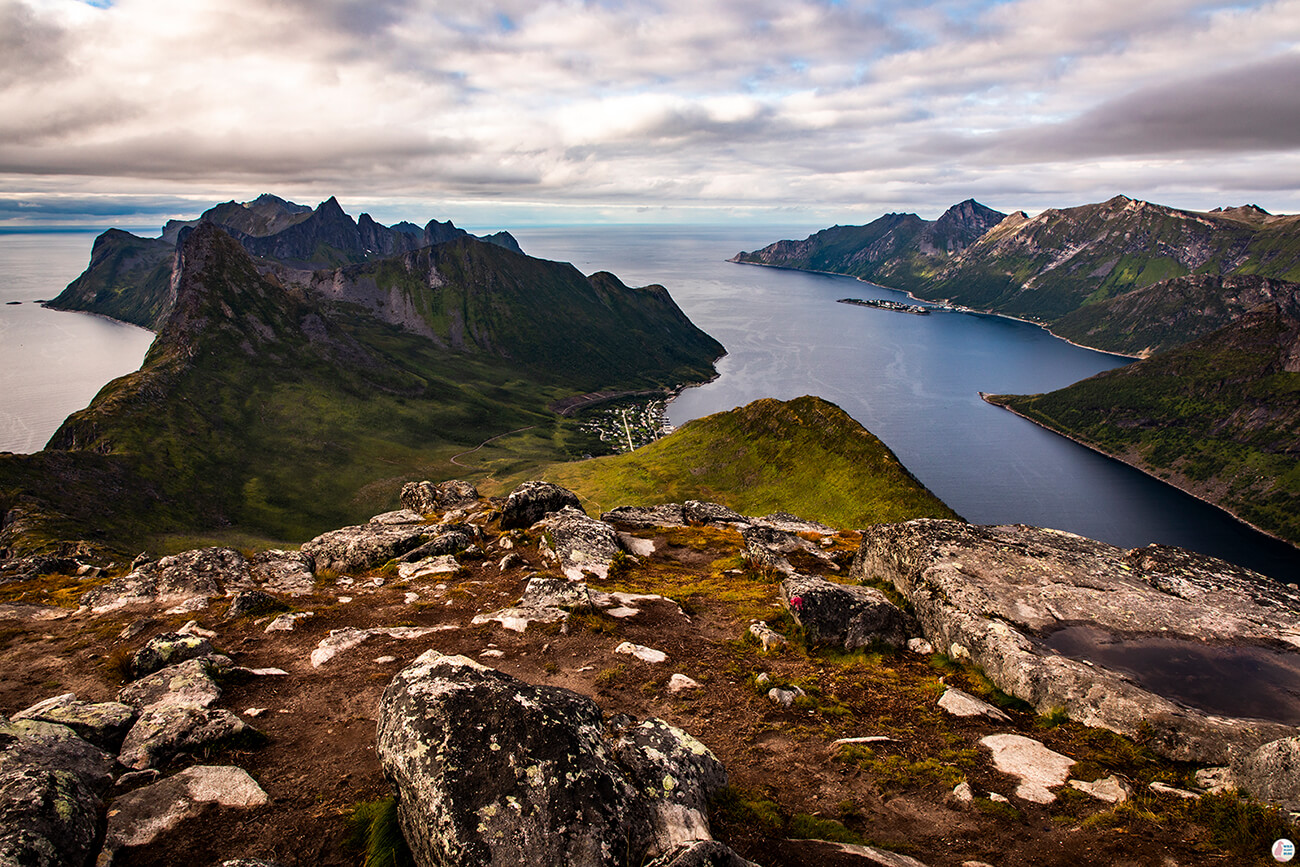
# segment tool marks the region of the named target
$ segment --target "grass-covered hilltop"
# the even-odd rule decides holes
[[[247,206],[218,206],[215,219],[174,227],[152,241],[113,230],[98,238],[89,269],[54,302],[60,308],[88,310],[152,326],[158,335],[139,371],[109,383],[89,406],[69,417],[41,453],[0,456],[0,510],[11,516],[0,545],[16,554],[71,539],[127,548],[162,533],[278,540],[300,538],[391,505],[395,480],[456,475],[457,456],[492,441],[473,455],[483,473],[600,452],[600,441],[549,407],[586,393],[654,392],[709,379],[723,347],[691,323],[661,286],[629,288],[608,272],[584,276],[570,265],[527,257],[498,236],[489,243],[435,220],[424,230],[379,227],[366,217],[356,224],[331,199],[313,211],[266,196]],[[308,265],[341,261],[352,264],[312,269]]]
[[[781,241],[755,252],[738,254],[733,261],[840,273],[963,307],[1029,319],[1080,345],[1148,359],[1047,395],[989,398],[1037,422],[1129,463],[1225,509],[1270,534],[1300,545],[1300,415],[1297,410],[1300,376],[1295,339],[1300,273],[1300,215],[1271,215],[1252,205],[1196,213],[1118,196],[1102,203],[1007,216],[967,200],[931,223],[913,215],[889,214],[865,226],[829,228],[802,241]]]

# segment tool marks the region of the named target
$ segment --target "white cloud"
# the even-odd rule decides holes
[[[187,0],[120,0],[102,10],[73,0],[0,0],[0,193],[93,192],[250,195],[265,189],[315,200],[325,197],[552,203],[636,213],[634,205],[734,209],[918,208],[931,214],[974,193],[1004,208],[1079,204],[1140,186],[1214,198],[1248,189],[1273,210],[1300,208],[1300,194],[1267,170],[1299,154],[1290,89],[1300,38],[1300,1],[1233,3],[1204,0],[1050,0],[827,3],[820,0],[658,0],[453,3],[442,0]],[[1254,71],[1272,75],[1251,86]]]

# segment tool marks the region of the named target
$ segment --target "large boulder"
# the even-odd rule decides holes
[[[348,527],[324,533],[302,546],[302,553],[312,559],[317,570],[328,569],[340,572],[373,568],[402,555],[421,545],[438,532],[438,528],[430,525],[416,512],[404,509],[375,516],[367,524]]]
[[[621,506],[601,514],[601,520],[626,529],[644,529],[678,527],[686,526],[683,504],[668,503],[654,506]]]
[[[116,754],[127,732],[138,714],[132,706],[118,702],[106,702],[92,703],[78,701],[74,693],[65,693],[42,701],[13,715],[13,721],[28,719],[67,726],[79,737],[102,750]]]
[[[117,697],[120,702],[140,710],[163,704],[209,707],[221,697],[221,689],[214,676],[231,665],[229,658],[218,655],[213,655],[189,660],[165,667],[120,689]]]
[[[782,593],[795,618],[805,630],[812,643],[852,651],[880,643],[895,647],[903,647],[916,628],[913,620],[880,591],[869,587],[841,585],[818,578],[795,574],[781,583]]]
[[[1232,776],[1235,786],[1259,799],[1275,804],[1289,811],[1300,811],[1300,736],[1292,736],[1267,743],[1237,760],[1232,769]]]
[[[272,592],[283,593],[294,596],[307,595],[314,591],[314,564],[310,557],[299,551],[270,550],[255,554],[252,565],[253,576]]]
[[[525,528],[529,527],[547,515],[560,510],[567,506],[581,511],[581,504],[576,494],[558,485],[542,481],[526,481],[513,490],[508,497],[502,511],[500,526],[502,530]]]
[[[246,744],[262,740],[261,734],[231,712],[221,709],[189,705],[158,704],[144,710],[125,738],[118,759],[121,764],[136,771],[151,768],[163,769],[179,754],[205,754],[212,749]]]
[[[399,673],[385,690],[378,714],[378,753],[386,774],[398,789],[400,824],[419,865],[500,865],[541,864],[635,865],[709,834],[704,806],[711,792],[725,782],[725,772],[707,748],[688,735],[660,721],[606,728],[601,712],[591,700],[562,688],[529,685],[463,657],[427,652]]]
[[[1276,677],[1228,678],[1218,685],[1220,706],[1202,709],[1217,696],[1203,684],[1216,664],[1235,666],[1243,654],[1256,653],[1260,665],[1269,665],[1279,648],[1300,648],[1300,594],[1279,582],[1213,558],[1163,546],[1126,550],[1064,532],[1023,526],[974,526],[951,520],[922,519],[867,528],[851,571],[854,578],[887,580],[911,603],[926,639],[939,649],[977,664],[1000,689],[1032,704],[1040,713],[1063,707],[1072,719],[1134,737],[1140,735],[1158,752],[1172,759],[1223,765],[1267,742],[1295,734],[1294,721],[1258,718],[1284,707],[1300,714],[1293,681],[1300,657],[1293,649],[1285,665],[1274,663]],[[1179,679],[1177,671],[1159,672],[1161,659],[1200,657],[1204,664],[1194,681]]]
[[[89,863],[95,852],[95,844],[99,836],[102,801],[74,774],[29,766],[9,771],[0,771],[0,865],[19,867],[64,867]]]
[[[610,563],[622,550],[616,531],[608,524],[591,518],[578,508],[566,506],[537,522],[535,527],[543,532],[546,546],[566,577],[575,581],[583,580],[584,572],[590,572],[601,578],[607,577]]]
[[[115,799],[107,825],[104,848],[109,853],[116,853],[122,848],[148,845],[164,833],[200,815],[207,805],[229,808],[251,808],[268,803],[268,795],[243,769],[230,766],[195,765],[168,778],[137,789]]]
[[[211,655],[216,652],[209,640],[199,635],[176,633],[163,633],[151,639],[133,655],[130,668],[132,676],[137,679],[182,662]]]
[[[403,485],[400,496],[402,505],[407,509],[423,515],[476,504],[479,496],[477,488],[471,483],[459,480],[450,480],[435,484],[428,481],[410,482]]]
[[[167,605],[222,595],[228,589],[251,584],[251,574],[248,562],[239,552],[230,548],[214,547],[188,551],[145,564],[101,587],[92,589],[82,596],[81,604],[98,613],[114,610],[128,605],[141,604]]]

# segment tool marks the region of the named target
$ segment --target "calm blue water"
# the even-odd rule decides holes
[[[811,393],[833,401],[888,444],[912,473],[960,514],[975,523],[1021,523],[1057,528],[1130,548],[1158,542],[1210,553],[1290,581],[1300,580],[1300,558],[1295,549],[1258,534],[1221,512],[1164,484],[983,402],[978,393],[1034,393],[1052,390],[1121,364],[1127,359],[1072,346],[1038,327],[998,317],[952,313],[918,316],[834,303],[844,297],[907,299],[906,295],[843,277],[733,264],[724,260],[741,250],[753,250],[781,238],[803,238],[817,227],[750,228],[583,227],[579,229],[520,230],[514,233],[529,254],[573,262],[584,273],[609,269],[631,285],[662,282],[693,321],[728,347],[715,382],[685,391],[669,408],[674,425],[766,396],[787,399]]]
[[[916,476],[964,517],[978,523],[1018,522],[1062,529],[1127,547],[1162,542],[1211,553],[1289,581],[1300,577],[1300,554],[1253,532],[1218,510],[981,401],[977,394],[1050,391],[1127,360],[1072,346],[1033,326],[995,317],[945,313],[923,317],[837,304],[838,297],[906,297],[847,278],[732,264],[724,261],[739,250],[753,250],[780,238],[801,238],[820,227],[699,228],[654,226],[523,229],[513,232],[531,255],[572,262],[585,273],[608,269],[630,284],[664,283],[690,318],[729,348],[716,382],[684,392],[670,407],[674,424],[764,397],[789,398],[812,393],[833,401],[886,442]],[[138,368],[153,334],[89,315],[44,310],[32,301],[53,297],[86,267],[94,233],[0,234],[0,451],[38,451],[68,413],[84,407],[106,381]]]
[[[86,268],[96,232],[69,233],[0,233],[0,450],[24,453],[39,451],[68,414],[87,405],[102,386],[112,379],[137,369],[154,336],[150,331],[90,315],[47,310],[34,302],[53,298]]]

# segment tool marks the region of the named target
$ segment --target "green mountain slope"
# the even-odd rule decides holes
[[[158,239],[146,239],[118,229],[109,229],[94,240],[90,262],[84,272],[67,286],[62,293],[44,305],[50,309],[90,312],[155,330],[171,308],[170,285],[175,248],[173,243]]]
[[[1068,314],[1053,324],[1053,332],[1074,342],[1124,354],[1143,357],[1172,348],[1215,331],[1260,305],[1275,301],[1288,305],[1300,289],[1300,284],[1251,274],[1198,274],[1162,281],[1098,303],[1088,304]]]
[[[914,214],[888,214],[864,226],[836,226],[817,233],[802,241],[783,240],[757,251],[739,253],[730,261],[845,274],[911,292],[922,287],[943,268],[946,263],[1006,216],[971,199],[949,208],[937,221],[926,221]]]
[[[591,389],[678,384],[710,376],[721,346],[690,324],[661,288],[630,290],[608,274],[586,278],[571,267],[533,259],[468,238],[446,245],[439,286],[408,287],[415,306],[474,339],[441,341],[377,318],[353,301],[326,299],[262,273],[248,253],[222,230],[206,223],[184,237],[176,281],[176,301],[139,371],[109,383],[87,408],[69,417],[42,454],[0,457],[0,510],[11,510],[48,529],[33,538],[65,537],[70,524],[82,539],[105,533],[128,546],[159,532],[245,532],[274,539],[303,538],[387,508],[402,479],[460,474],[450,459],[495,435],[516,432],[483,454],[488,472],[587,452],[596,447],[588,436],[547,409],[550,402]],[[116,487],[150,492],[148,508],[104,498],[82,501],[94,475],[123,480]],[[0,548],[18,545],[15,533],[0,534]]]
[[[547,467],[542,476],[577,492],[592,506],[605,510],[621,505],[645,505],[698,499],[719,502],[743,514],[760,515],[782,510],[845,529],[921,517],[956,517],[955,513],[912,476],[883,443],[835,405],[820,398],[807,396],[786,402],[766,399],[690,422],[672,434],[630,453]]]
[[[1300,306],[1294,293],[1281,300],[1261,304],[1225,327],[1175,349],[1093,377],[1046,395],[992,396],[988,400],[1144,470],[1225,509],[1270,534],[1300,545]]]

